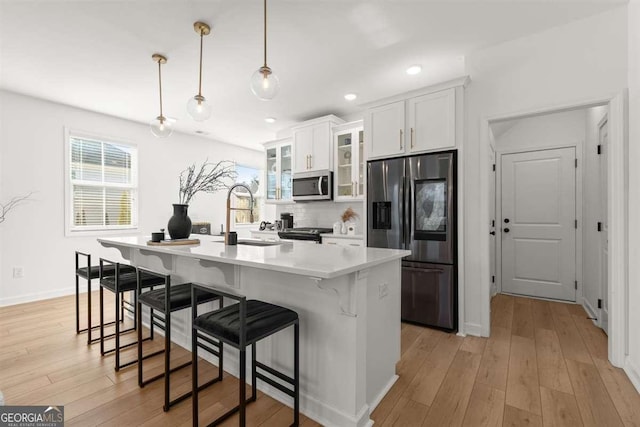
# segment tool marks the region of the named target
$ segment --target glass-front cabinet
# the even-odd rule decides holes
[[[335,184],[334,195],[334,200],[359,200],[364,198],[364,151],[363,126],[362,121],[358,121],[340,125],[334,128],[334,180]]]
[[[292,198],[292,168],[293,148],[291,138],[271,141],[264,144],[266,155],[266,166],[265,170],[266,178],[266,203],[274,204],[291,202]]]

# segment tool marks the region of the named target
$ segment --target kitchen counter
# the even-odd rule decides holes
[[[364,240],[364,235],[360,234],[351,235],[345,234],[326,233],[322,233],[321,236],[324,238],[330,238],[345,239],[360,240]]]
[[[395,366],[400,359],[400,298],[401,260],[410,251],[357,247],[340,247],[289,241],[271,246],[225,246],[221,237],[201,235],[201,244],[190,246],[147,246],[147,235],[97,239],[103,246],[117,250],[134,265],[172,274],[172,283],[193,282],[229,287],[231,291],[296,310],[300,318],[300,352],[301,412],[325,426],[360,427],[373,424],[370,414],[396,381]],[[285,330],[258,343],[258,358],[264,363],[292,375],[293,331]],[[190,349],[190,312],[186,310],[172,314],[172,339],[178,344]],[[238,372],[237,350],[225,348],[225,370],[234,375]],[[257,388],[291,406],[291,400],[275,388],[259,381]],[[215,357],[204,357],[217,364]]]

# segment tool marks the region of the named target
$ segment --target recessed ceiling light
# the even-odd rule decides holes
[[[345,95],[344,96],[345,100],[350,101],[356,100],[357,96],[355,93],[349,93]]]
[[[411,67],[407,68],[406,73],[410,75],[414,75],[419,74],[422,70],[422,66],[420,65],[412,65]]]
[[[272,117],[268,117],[264,119],[265,121],[266,122],[272,124],[270,123],[275,123],[276,121],[276,119]]]

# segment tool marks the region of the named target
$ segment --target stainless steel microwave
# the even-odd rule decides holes
[[[332,188],[333,188],[332,178],[333,172],[326,170],[321,171],[317,171],[297,173],[293,175],[293,191],[292,196],[294,201],[305,201],[328,200],[332,200],[333,196]]]

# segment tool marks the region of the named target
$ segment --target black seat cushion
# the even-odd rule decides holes
[[[170,310],[175,311],[190,307],[191,307],[191,292],[192,286],[190,282],[189,283],[171,286],[170,295]],[[139,301],[153,308],[164,312],[165,306],[165,289],[162,288],[142,293],[139,297]],[[219,298],[217,295],[198,289],[196,295],[198,304],[215,300]]]
[[[273,332],[294,321],[298,318],[298,314],[289,309],[268,303],[256,300],[248,300],[246,303],[246,342],[250,343]],[[223,338],[233,343],[239,344],[239,329],[240,325],[239,310],[239,304],[234,304],[222,308],[218,310],[198,316],[194,321],[194,325],[212,335]]]
[[[123,292],[135,290],[137,287],[137,274],[134,270],[134,272],[121,273],[119,277],[119,291]],[[143,272],[141,276],[141,288],[160,285],[164,284],[164,278],[149,274]],[[104,275],[100,282],[101,286],[115,292],[116,276],[112,276],[104,277]]]
[[[111,264],[103,264],[103,276],[113,276],[115,273],[115,265]],[[91,266],[90,271],[90,278],[93,279],[99,278],[99,266]],[[76,269],[76,274],[81,277],[85,278],[89,278],[87,272],[89,268],[86,267]],[[120,268],[121,273],[135,272],[135,267],[127,265],[121,265]]]

